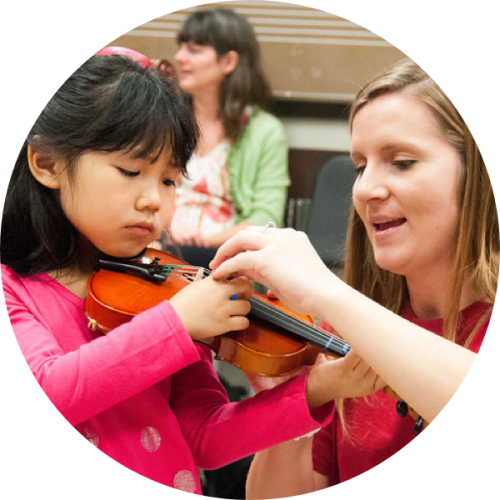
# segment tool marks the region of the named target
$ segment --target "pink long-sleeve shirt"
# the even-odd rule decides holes
[[[83,300],[46,275],[39,275],[33,278],[21,278],[2,264],[3,286],[10,320],[22,351],[36,379],[55,406],[78,431],[100,450],[132,470],[160,483],[186,491],[201,494],[198,467],[206,469],[217,468],[273,445],[303,435],[327,424],[332,417],[332,404],[310,411],[305,400],[305,375],[238,403],[230,403],[213,367],[211,352],[206,348],[194,344],[171,305],[167,301],[141,314],[104,336],[97,335],[88,327]]]

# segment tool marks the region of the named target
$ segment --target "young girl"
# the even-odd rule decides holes
[[[213,263],[213,278],[243,274],[268,286],[293,309],[315,315],[332,325],[366,363],[421,416],[429,422],[442,410],[464,379],[484,339],[495,298],[499,271],[499,228],[492,188],[478,147],[459,113],[435,82],[413,62],[403,61],[369,83],[356,97],[351,110],[352,155],[358,174],[354,187],[344,284],[324,266],[304,235],[288,230],[249,228],[224,245]],[[414,438],[415,420],[398,416],[393,400],[374,386],[371,398],[347,400],[339,406],[332,423],[309,440],[286,443],[258,454],[249,473],[248,498],[270,498],[300,494],[343,482],[366,471],[390,457]],[[335,380],[338,398],[351,398],[356,395],[356,382],[348,372]]]
[[[31,130],[16,163],[7,194],[2,225],[2,277],[8,312],[20,347],[36,379],[52,402],[71,424],[95,446],[125,466],[153,480],[190,492],[201,493],[198,468],[216,468],[279,442],[300,436],[324,425],[331,417],[331,408],[308,387],[322,374],[316,371],[238,404],[230,404],[212,366],[211,352],[192,341],[247,327],[251,284],[245,277],[222,284],[209,278],[190,284],[171,299],[142,313],[104,336],[91,331],[83,311],[88,279],[101,253],[116,257],[134,257],[149,245],[167,226],[173,210],[176,180],[197,145],[197,125],[178,90],[169,80],[123,55],[93,56],[75,72],[53,96]]]

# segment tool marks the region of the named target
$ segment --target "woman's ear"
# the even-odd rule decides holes
[[[35,179],[43,185],[51,189],[59,189],[61,186],[61,182],[60,175],[64,166],[64,162],[61,160],[55,160],[49,155],[35,151],[29,144],[28,147],[28,162],[30,170]]]
[[[223,71],[225,75],[227,75],[233,72],[237,66],[239,60],[239,56],[238,52],[232,50],[228,52],[223,56]]]

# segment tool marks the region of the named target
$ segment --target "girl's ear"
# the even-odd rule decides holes
[[[60,175],[64,166],[64,162],[61,160],[55,160],[48,155],[36,151],[28,144],[28,161],[30,170],[35,179],[43,185],[51,189],[59,189],[61,186],[61,182]]]

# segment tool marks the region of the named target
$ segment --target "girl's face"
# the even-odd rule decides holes
[[[90,152],[80,157],[71,182],[66,171],[62,172],[60,182],[60,200],[64,211],[77,230],[91,241],[98,249],[107,254],[118,257],[130,257],[138,254],[150,243],[159,237],[163,230],[169,225],[173,210],[175,194],[175,183],[180,173],[179,169],[170,166],[168,152],[164,152],[154,163],[144,159],[133,159],[120,153]]]
[[[181,43],[175,57],[177,63],[179,68],[179,83],[183,90],[192,95],[205,91],[210,87],[218,89],[224,77],[228,72],[227,63],[225,56],[219,58],[213,46],[199,45],[191,41]]]
[[[353,121],[351,156],[357,168],[358,176],[353,189],[353,204],[364,224],[378,264],[382,268],[407,277],[450,268],[458,218],[459,206],[458,196],[461,162],[455,150],[444,138],[430,109],[417,99],[397,93],[377,97],[358,112]]]

